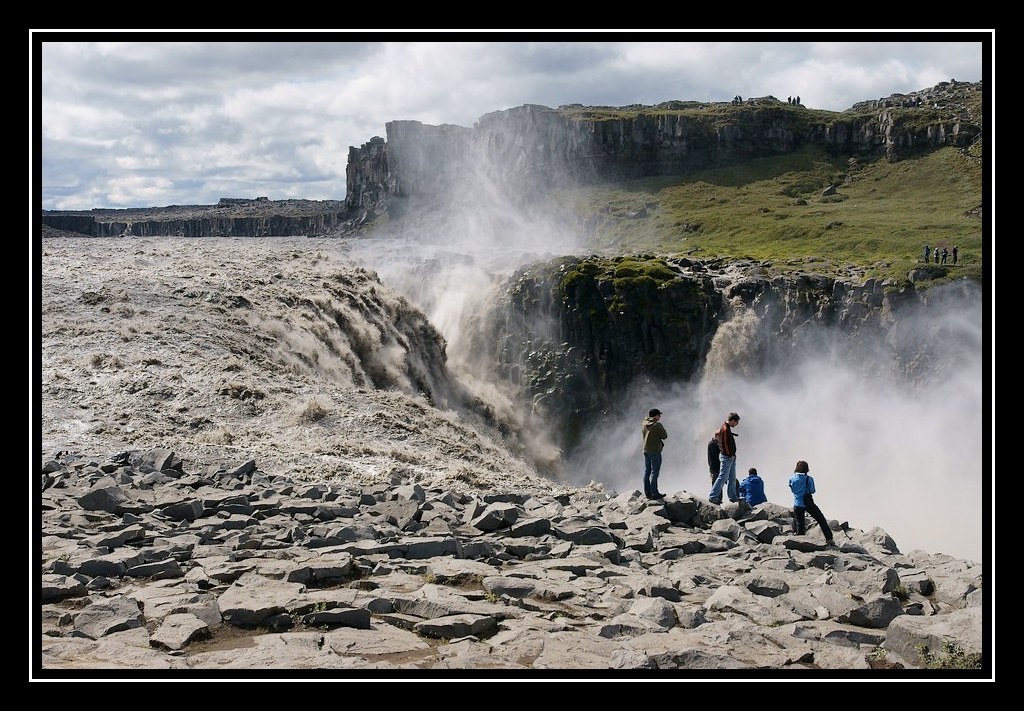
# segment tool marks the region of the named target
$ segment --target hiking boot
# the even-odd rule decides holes
[[[721,499],[717,500],[713,499],[709,499],[710,503],[721,506],[722,502]]]

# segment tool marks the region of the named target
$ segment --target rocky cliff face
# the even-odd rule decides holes
[[[611,411],[638,382],[693,382],[707,365],[716,333],[727,323],[745,322],[741,354],[745,373],[757,377],[771,373],[804,349],[820,346],[822,338],[831,341],[833,354],[872,371],[864,373],[868,382],[881,375],[914,385],[937,377],[940,381],[959,367],[950,326],[926,319],[929,303],[944,298],[938,293],[919,292],[910,285],[898,290],[871,279],[859,285],[809,273],[790,278],[767,276],[758,264],[736,263],[725,266],[682,258],[672,259],[650,256],[625,258],[569,257],[519,270],[508,282],[474,348],[491,353],[501,376],[514,384],[524,398],[543,410],[565,436],[562,444],[571,452],[582,424],[597,413]],[[953,288],[961,295],[981,303],[980,286],[966,280]],[[941,358],[936,353],[938,340],[948,350]]]
[[[944,146],[965,146],[981,132],[964,103],[952,101],[947,91],[940,106],[938,93],[865,103],[844,113],[809,110],[768,97],[740,105],[669,102],[660,105],[622,108],[565,106],[555,109],[532,104],[484,115],[472,129],[448,125],[430,126],[412,120],[387,123],[387,141],[377,137],[349,153],[346,206],[366,220],[386,211],[396,217],[442,198],[452,199],[483,187],[528,200],[546,189],[655,176],[678,175],[755,159],[787,154],[805,145],[819,145],[830,153],[882,157],[892,161]],[[957,97],[981,86],[958,84]]]
[[[245,199],[222,198],[218,205],[184,205],[149,208],[117,209],[96,209],[88,211],[42,211],[43,227],[95,237],[251,237],[319,236],[338,231],[348,217],[344,202],[301,200],[270,201],[265,198]]]
[[[723,295],[704,273],[691,271],[684,277],[679,263],[658,258],[613,260],[568,258],[518,271],[495,304],[490,327],[481,332],[477,350],[491,349],[500,374],[516,386],[525,397],[551,413],[566,413],[571,431],[585,415],[608,408],[637,377],[684,380],[693,376],[708,351],[723,305]]]

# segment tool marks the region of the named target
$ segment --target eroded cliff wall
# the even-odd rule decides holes
[[[88,211],[42,211],[42,225],[59,230],[78,233],[94,237],[242,237],[321,236],[337,231],[349,216],[343,201],[284,200],[271,202],[265,198],[245,199],[222,198],[218,205],[179,205],[163,207],[120,209],[96,209]]]
[[[900,105],[866,104],[860,110],[840,113],[811,110],[769,97],[740,105],[669,102],[654,107],[592,108],[571,106],[555,109],[531,104],[484,115],[472,129],[448,125],[430,126],[414,121],[393,121],[386,125],[387,139],[376,138],[349,153],[346,206],[366,220],[387,212],[397,217],[432,203],[457,201],[480,190],[501,191],[507,198],[529,200],[546,189],[658,176],[676,175],[789,153],[806,145],[815,145],[832,154],[884,158],[893,161],[944,146],[965,146],[981,132],[966,112],[929,104]]]
[[[955,295],[906,285],[898,289],[871,278],[858,284],[812,273],[771,277],[757,263],[716,264],[687,259],[644,256],[628,257],[566,257],[520,269],[506,283],[473,349],[490,355],[499,375],[514,385],[525,400],[540,408],[563,436],[565,450],[572,451],[583,423],[602,412],[612,411],[638,383],[694,382],[713,361],[709,356],[718,330],[743,322],[735,350],[741,360],[729,368],[759,379],[783,369],[805,349],[827,352],[847,366],[861,370],[865,382],[904,382],[909,389],[945,380],[960,367],[955,328],[928,311],[945,298],[980,304],[980,285],[966,280],[948,287]]]

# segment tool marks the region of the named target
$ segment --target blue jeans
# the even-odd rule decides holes
[[[645,495],[649,497],[655,494],[659,493],[658,484],[658,479],[662,463],[662,453],[644,453],[644,457],[645,467],[643,481]]]
[[[736,456],[732,457],[720,454],[720,471],[712,486],[709,498],[712,502],[720,503],[722,499],[722,489],[726,488],[727,495],[730,501],[738,501],[738,489],[735,475],[736,465]]]

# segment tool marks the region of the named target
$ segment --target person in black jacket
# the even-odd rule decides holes
[[[720,450],[716,436],[712,436],[707,446],[708,461],[710,477],[712,485],[718,476],[720,471]]]

